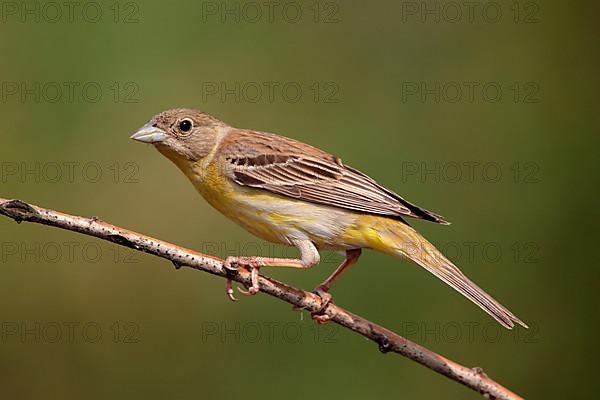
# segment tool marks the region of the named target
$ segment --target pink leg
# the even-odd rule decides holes
[[[326,315],[321,314],[328,304],[332,301],[332,297],[329,291],[334,282],[351,266],[357,262],[361,254],[361,249],[346,250],[346,258],[338,268],[322,283],[316,288],[315,293],[321,297],[323,301],[320,309],[312,314],[312,318],[321,324],[326,323],[330,318]]]
[[[240,266],[245,266],[251,270],[251,284],[246,292],[238,288],[241,293],[245,295],[256,295],[259,291],[259,283],[258,281],[260,268],[266,266],[300,268],[304,269],[312,267],[319,262],[320,258],[319,254],[313,243],[308,240],[297,240],[292,243],[300,250],[301,255],[301,259],[274,258],[255,256],[231,256],[226,258],[223,265],[227,270],[235,270]],[[233,294],[232,285],[230,280],[227,281],[226,292],[229,298],[234,301],[236,300]]]

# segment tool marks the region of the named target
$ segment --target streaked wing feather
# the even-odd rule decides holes
[[[277,194],[307,201],[361,212],[399,218],[405,216],[424,219],[439,223],[448,224],[442,217],[409,203],[397,194],[379,184],[373,179],[359,171],[342,163],[338,158],[313,147],[278,135],[260,132],[238,130],[231,133],[222,145],[221,152],[231,167],[231,177],[240,185],[267,190]]]

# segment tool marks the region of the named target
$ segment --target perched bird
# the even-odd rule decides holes
[[[203,197],[216,209],[253,234],[267,241],[296,247],[300,252],[300,259],[257,257],[228,257],[225,261],[225,268],[248,267],[252,272],[252,283],[246,294],[258,293],[258,269],[265,266],[282,266],[300,268],[309,268],[320,262],[319,250],[345,251],[346,259],[315,291],[323,298],[324,308],[331,298],[328,292],[335,280],[358,260],[362,249],[371,249],[403,259],[407,259],[426,269],[479,306],[506,328],[512,328],[515,322],[527,328],[525,323],[471,281],[450,261],[406,222],[405,217],[417,218],[441,224],[449,224],[442,217],[410,203],[363,173],[343,163],[341,159],[302,142],[271,133],[235,128],[204,112],[190,109],[173,109],[158,114],[130,137],[135,140],[152,144],[184,173]],[[232,297],[231,283],[228,281],[228,294]]]

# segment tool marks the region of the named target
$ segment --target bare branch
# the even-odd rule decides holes
[[[247,286],[251,284],[250,272],[242,267],[234,275],[223,267],[221,259],[207,255],[109,224],[96,218],[84,218],[46,209],[17,200],[0,199],[0,213],[13,219],[17,222],[27,221],[56,227],[77,232],[109,241],[127,247],[164,258],[179,266],[183,266],[206,272],[236,281]],[[389,330],[354,314],[334,304],[330,303],[323,311],[332,321],[357,333],[375,342],[382,353],[395,352],[439,373],[474,390],[488,398],[513,400],[521,397],[492,380],[479,368],[468,368],[448,359]],[[259,279],[260,291],[308,311],[315,312],[321,308],[321,300],[319,296],[260,275]]]

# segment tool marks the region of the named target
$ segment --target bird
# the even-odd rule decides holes
[[[231,270],[245,266],[251,273],[251,283],[242,294],[253,295],[259,292],[258,275],[261,267],[288,267],[307,269],[319,263],[321,251],[336,251],[345,253],[344,262],[313,291],[322,298],[322,307],[312,316],[319,321],[325,321],[322,311],[332,300],[330,290],[334,282],[358,260],[363,249],[374,250],[415,264],[425,269],[473,302],[503,326],[511,330],[516,323],[526,328],[526,324],[477,285],[407,222],[408,217],[445,225],[450,224],[443,217],[411,203],[365,174],[343,162],[340,158],[303,142],[273,133],[233,127],[206,112],[185,108],[177,108],[158,113],[132,135],[131,139],[152,145],[183,172],[203,198],[217,210],[254,235],[266,241],[296,247],[299,251],[299,258],[280,258],[253,256],[229,256],[224,261],[224,267]],[[225,291],[235,301],[229,280]]]

